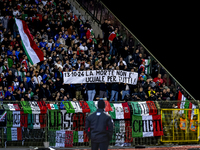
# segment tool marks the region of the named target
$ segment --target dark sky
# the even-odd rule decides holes
[[[200,28],[199,23],[199,12],[197,12],[197,3],[181,2],[176,4],[167,2],[147,2],[142,1],[138,2],[127,0],[120,1],[108,0],[101,0],[132,32],[151,52],[168,70],[186,89],[194,98],[199,100],[200,98],[199,91],[200,79],[200,53],[199,42],[200,44],[199,32]]]

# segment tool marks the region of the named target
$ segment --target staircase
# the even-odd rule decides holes
[[[77,17],[81,15],[84,23],[86,20],[89,20],[89,22],[93,30],[95,37],[96,38],[100,37],[98,38],[102,39],[103,37],[103,36],[101,28],[100,28],[101,26],[96,23],[94,19],[86,12],[82,6],[80,6],[78,2],[75,1],[77,0],[68,0],[73,7],[72,10],[75,16],[76,15]]]

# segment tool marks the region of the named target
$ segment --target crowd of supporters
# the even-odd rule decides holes
[[[176,97],[174,87],[174,83],[169,79],[168,81],[166,74],[160,69],[161,74],[158,74],[159,65],[154,59],[151,63],[152,71],[150,75],[145,74],[145,64],[144,59],[148,59],[149,55],[145,52],[143,47],[139,44],[134,47],[134,44],[130,38],[128,44],[124,44],[122,37],[119,33],[119,28],[112,25],[109,20],[105,20],[101,27],[104,36],[103,41],[97,38],[88,20],[84,22],[81,16],[74,16],[71,4],[66,0],[0,0],[1,19],[0,26],[0,40],[1,44],[0,57],[0,100],[13,101],[46,100],[51,101],[76,100],[95,100],[101,98],[106,98],[113,101],[128,100],[136,101],[155,100],[175,100]],[[138,81],[137,85],[133,85],[121,83],[75,84],[63,84],[63,72],[85,70],[100,70],[110,69],[117,70],[124,70],[134,72],[138,72]],[[35,42],[44,54],[44,61],[35,65],[31,65],[23,48],[18,30],[15,21],[14,17],[24,20],[27,24]],[[169,86],[166,86],[169,80]]]

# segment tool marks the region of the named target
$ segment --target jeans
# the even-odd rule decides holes
[[[94,97],[95,97],[96,91],[94,90],[88,90],[88,101],[93,101]]]
[[[128,93],[129,95],[129,91],[127,91],[123,90],[122,93],[122,100],[124,100],[124,98]]]
[[[111,92],[111,96],[110,101],[112,101],[115,96],[115,101],[119,100],[118,99],[118,91],[112,90]]]
[[[112,55],[113,51],[113,47],[111,42],[109,42],[110,46],[110,50],[109,54]]]

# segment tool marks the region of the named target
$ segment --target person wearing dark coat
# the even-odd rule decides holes
[[[113,121],[110,115],[106,114],[104,111],[105,106],[105,102],[103,100],[99,100],[98,104],[98,108],[96,112],[93,113],[86,118],[85,131],[88,136],[91,140],[91,144],[92,150],[98,150],[99,147],[100,149],[101,150],[107,150],[108,148],[109,142],[112,138],[113,132]]]
[[[36,86],[34,82],[34,77],[31,77],[31,79],[28,83],[28,87],[33,89],[31,90],[34,92],[35,92]]]

